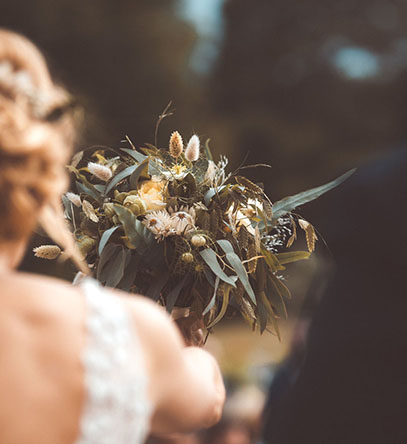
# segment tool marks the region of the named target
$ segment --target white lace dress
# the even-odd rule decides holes
[[[132,325],[127,311],[119,299],[103,290],[96,281],[87,278],[79,284],[84,293],[87,307],[86,323],[87,335],[87,343],[83,353],[82,360],[85,371],[85,381],[86,399],[80,423],[80,435],[75,444],[139,444],[143,443],[148,432],[151,409],[147,393],[147,377],[141,350],[135,330]]]

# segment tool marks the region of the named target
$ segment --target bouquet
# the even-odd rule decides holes
[[[180,134],[176,131],[171,134],[168,148],[162,149],[149,144],[137,150],[127,137],[128,147],[116,151],[107,148],[86,150],[75,155],[68,169],[75,177],[75,192],[69,192],[63,198],[65,214],[80,250],[97,280],[107,286],[145,295],[163,305],[170,312],[176,307],[185,308],[202,320],[208,331],[226,315],[238,312],[255,328],[272,331],[279,336],[277,320],[287,315],[285,301],[290,295],[282,274],[287,264],[308,258],[315,247],[317,236],[312,224],[292,212],[295,208],[318,197],[344,181],[352,171],[325,185],[272,203],[260,185],[254,183],[240,173],[243,167],[234,172],[227,172],[228,160],[223,155],[216,163],[211,154],[208,142],[203,147],[197,135],[193,135],[185,145]],[[308,252],[292,250],[299,229],[305,232]],[[37,249],[37,256],[47,256],[43,246]]]

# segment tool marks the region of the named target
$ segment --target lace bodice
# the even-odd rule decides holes
[[[80,423],[80,435],[75,444],[140,444],[144,442],[148,429],[151,409],[147,394],[147,380],[142,353],[135,330],[132,326],[126,309],[118,298],[104,291],[97,282],[91,279],[85,279],[79,284],[85,295],[87,310],[86,320],[87,342],[82,358],[85,371],[85,381],[86,399]]]

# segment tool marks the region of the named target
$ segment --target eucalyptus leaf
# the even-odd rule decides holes
[[[167,282],[171,275],[169,271],[167,270],[165,271],[160,273],[158,277],[154,279],[151,285],[148,289],[146,293],[146,296],[155,301],[158,301],[159,298],[162,290]]]
[[[105,231],[104,232],[101,237],[98,248],[98,252],[99,256],[102,254],[103,250],[111,236],[119,227],[120,226],[115,226]]]
[[[279,340],[281,341],[281,336],[277,321],[277,317],[272,306],[265,293],[266,292],[260,292],[259,296],[262,302],[262,303],[266,309],[268,314],[268,318],[272,324]],[[261,334],[263,331],[265,330],[261,330]]]
[[[113,207],[119,219],[123,226],[125,233],[128,238],[131,245],[135,248],[140,247],[144,242],[143,238],[141,237],[136,228],[137,221],[139,222],[132,212],[126,208],[120,205],[116,204]]]
[[[121,148],[121,150],[125,152],[138,162],[143,162],[146,158],[147,160],[147,156],[133,149],[125,148]]]
[[[336,179],[324,185],[299,193],[293,196],[290,196],[283,199],[274,203],[272,208],[273,214],[273,220],[277,219],[283,216],[289,212],[302,205],[316,199],[325,193],[339,185],[352,175],[357,169],[353,169],[342,175]]]
[[[310,257],[311,253],[307,251],[292,251],[294,252],[290,252],[276,253],[275,256],[280,264],[286,264],[291,263],[296,261],[308,259]]]
[[[104,271],[104,269],[106,265],[115,254],[118,254],[120,247],[121,246],[117,245],[110,243],[111,244],[107,244],[102,253],[100,257],[99,261],[97,265],[97,280],[103,283],[106,281]]]
[[[126,259],[126,255],[127,251],[121,246],[120,249],[116,255],[110,260],[108,265],[104,267],[109,269],[106,281],[106,286],[114,288],[117,286],[123,277],[124,273]]]
[[[217,243],[219,244],[226,254],[226,259],[235,271],[245,290],[254,304],[256,304],[256,299],[255,294],[250,284],[248,274],[238,255],[234,252],[232,244],[226,240],[218,240]]]
[[[100,197],[100,196],[97,191],[98,190],[92,189],[88,187],[82,183],[78,181],[76,181],[76,188],[77,186],[78,193],[82,193],[87,195],[98,201]]]
[[[208,206],[212,198],[217,194],[222,191],[225,187],[223,184],[222,186],[215,188],[210,188],[207,192],[204,197],[205,205]]]
[[[106,188],[106,194],[107,194],[121,181],[129,176],[137,169],[138,165],[137,163],[137,165],[133,165],[129,167],[128,167],[113,177],[109,183]]]
[[[172,310],[185,283],[187,279],[188,275],[184,275],[183,279],[174,287],[168,295],[166,299],[166,309],[170,314]]]
[[[286,269],[280,263],[276,255],[268,250],[263,246],[261,248],[261,253],[263,256],[267,264],[272,272],[280,271]]]
[[[134,283],[136,277],[141,256],[134,252],[127,250],[128,255],[127,259],[131,256],[129,261],[126,260],[126,266],[123,278],[122,279],[116,287],[125,291],[129,291],[131,287]]]
[[[131,188],[135,190],[138,186],[138,182],[140,178],[149,179],[148,170],[149,165],[149,161],[147,157],[142,163],[140,163],[130,176],[129,183]]]
[[[231,285],[235,288],[235,280],[236,276],[228,276],[221,268],[218,262],[216,254],[212,249],[208,248],[199,252],[203,259],[214,273],[222,280],[227,283]]]
[[[258,322],[259,322],[260,332],[263,333],[267,326],[268,318],[268,311],[262,300],[260,292],[256,297],[257,301],[257,306],[256,310]]]
[[[213,295],[210,301],[204,310],[202,314],[205,315],[212,309],[215,303],[217,291],[219,285],[220,279],[217,275],[214,284],[214,290]]]
[[[71,201],[64,195],[62,196],[62,200],[66,215],[67,215],[68,219],[72,221],[74,216],[73,215],[73,205]]]
[[[286,298],[287,299],[291,299],[291,294],[287,286],[277,277],[273,274],[268,274],[268,277],[272,284],[277,290],[281,295],[281,296]]]

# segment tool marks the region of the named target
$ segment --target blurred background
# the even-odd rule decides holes
[[[267,194],[274,200],[327,182],[350,168],[360,166],[404,146],[407,138],[405,119],[407,108],[407,2],[403,0],[311,0],[259,0],[252,2],[241,0],[0,0],[0,26],[24,33],[43,50],[55,75],[84,105],[85,119],[78,149],[97,144],[118,147],[126,134],[136,146],[153,141],[155,121],[170,100],[177,112],[161,124],[158,146],[166,146],[170,133],[178,129],[186,140],[195,132],[203,140],[210,138],[214,155],[226,154],[233,169],[246,159],[246,163],[269,163],[273,168],[248,172],[250,179],[264,183]],[[237,419],[255,429],[268,386],[279,366],[302,337],[306,327],[302,321],[310,315],[328,277],[329,249],[321,241],[313,259],[289,269],[287,278],[294,297],[289,304],[289,320],[282,323],[282,341],[269,334],[253,334],[248,326],[237,322],[223,323],[209,340],[208,346],[220,358],[231,394],[225,414],[232,422]],[[317,228],[327,225],[329,218],[319,200],[300,210],[301,214],[312,221]],[[53,269],[27,255],[22,268],[70,277],[60,265]],[[231,427],[232,443],[254,442],[250,431]],[[196,437],[188,437],[181,442],[198,442]],[[218,442],[213,435],[208,442]]]

